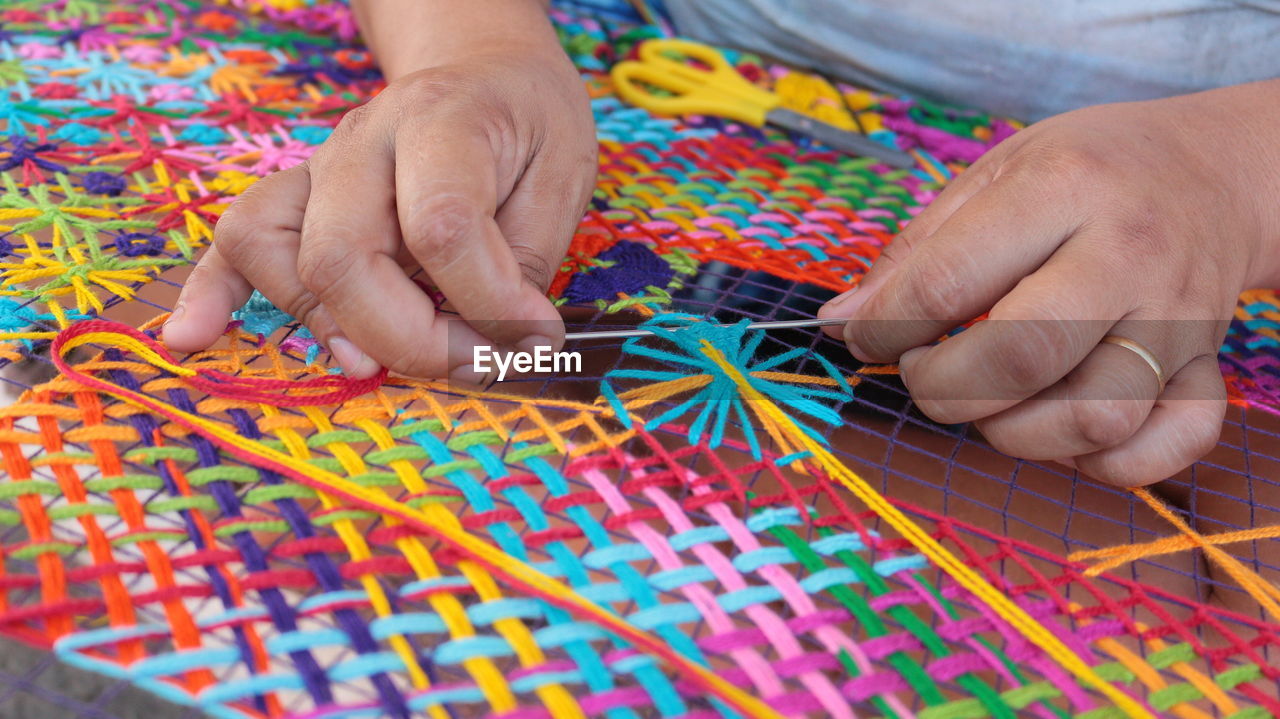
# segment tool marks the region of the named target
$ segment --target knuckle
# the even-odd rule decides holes
[[[288,297],[281,307],[302,324],[313,331],[323,331],[329,328],[321,326],[321,315],[322,305],[320,299],[313,293],[305,291],[299,291],[292,297]]]
[[[484,128],[509,119],[511,113],[510,98],[483,74],[469,68],[446,66],[416,73],[403,78],[374,100],[387,108],[388,115],[399,118],[421,119],[423,107],[431,107],[431,118],[449,117],[466,118],[472,126]]]
[[[1227,404],[1225,397],[1209,401],[1195,402],[1193,407],[1187,409],[1189,415],[1185,426],[1175,440],[1175,445],[1188,463],[1203,457],[1216,447],[1222,431],[1224,417]]]
[[[414,73],[397,82],[395,91],[385,94],[389,98],[405,98],[412,97],[415,102],[424,99],[444,98],[461,95],[476,96],[480,84],[474,73],[463,71],[458,68],[446,66],[434,68],[430,71]]]
[[[252,212],[242,200],[231,204],[218,220],[214,229],[214,243],[231,264],[239,264],[245,251],[251,246],[249,240],[252,235],[251,229],[255,223]]]
[[[1046,138],[1030,144],[1021,151],[1016,153],[1008,160],[1002,173],[1017,181],[1033,180],[1038,183],[1059,187],[1076,188],[1096,184],[1101,174],[1100,170],[1108,165],[1109,159],[1098,150],[1085,143]]]
[[[918,264],[911,273],[905,291],[907,300],[916,313],[923,318],[933,320],[952,320],[958,306],[958,301],[965,289],[966,284],[958,268],[934,261],[926,261]]]
[[[353,108],[345,113],[335,129],[335,136],[344,137],[357,133],[368,126],[373,120],[377,108],[376,99]]]
[[[1020,396],[1028,395],[1046,387],[1059,378],[1062,373],[1061,359],[1066,353],[1070,340],[1064,336],[1061,323],[1045,321],[995,320],[1004,323],[997,337],[993,339],[992,362],[992,371],[998,386],[1004,386]]]
[[[444,252],[465,241],[476,230],[481,213],[473,200],[456,194],[441,194],[430,198],[417,207],[410,218],[411,227],[406,229],[406,239],[414,253],[424,258]]]
[[[204,262],[198,262],[192,269],[186,282],[186,287],[198,287],[208,285],[223,281],[221,277],[212,266]]]
[[[1121,400],[1094,399],[1090,400],[1071,400],[1071,425],[1074,432],[1091,447],[1099,449],[1112,447],[1121,443],[1133,435],[1141,425],[1147,413],[1147,404],[1137,400]]]
[[[298,277],[304,287],[316,296],[322,296],[331,288],[341,284],[354,269],[356,264],[352,253],[341,252],[336,249],[342,245],[327,243],[305,243],[299,254],[297,268]]]
[[[890,269],[902,265],[906,259],[918,247],[923,240],[924,231],[919,229],[912,230],[913,224],[908,224],[900,233],[893,237],[892,241],[885,245],[875,260],[876,267],[884,265],[884,269]]]
[[[540,290],[545,291],[551,284],[555,270],[549,261],[541,254],[531,248],[522,246],[512,246],[511,250],[526,280]]]

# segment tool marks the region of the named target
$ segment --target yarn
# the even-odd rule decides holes
[[[1106,681],[1056,637],[947,550],[905,515],[890,504],[863,480],[846,468],[774,403],[759,392],[742,372],[728,363],[718,348],[703,338],[700,342],[704,353],[732,379],[764,425],[777,433],[779,441],[809,453],[816,464],[849,489],[879,516],[884,519],[926,556],[932,560],[964,587],[989,604],[992,609],[1021,633],[1072,673],[1100,691],[1129,717],[1154,717],[1142,705]]]
[[[664,644],[601,608],[562,583],[460,531],[434,524],[430,517],[375,490],[367,488],[279,452],[189,412],[74,370],[64,359],[67,352],[88,343],[129,350],[158,366],[186,379],[191,386],[215,396],[279,406],[311,407],[337,403],[364,394],[383,383],[386,373],[364,380],[328,377],[293,383],[233,377],[217,372],[192,370],[176,364],[174,358],[153,340],[125,325],[92,319],[63,331],[53,344],[53,360],[66,378],[172,419],[197,432],[226,451],[261,468],[273,470],[353,506],[370,510],[438,539],[510,582],[513,586],[575,615],[588,617],[632,644],[658,657],[735,710],[766,719],[780,715],[755,698],[730,685],[710,671],[669,650]],[[309,389],[322,386],[336,388],[323,394],[273,394],[273,390]],[[570,717],[582,715],[573,707],[552,708],[553,717]],[[415,685],[428,686],[425,674],[418,668],[414,675]],[[417,664],[410,652],[410,670]]]
[[[916,154],[919,170],[887,172],[865,159],[818,151],[783,134],[705,118],[658,119],[613,97],[606,70],[643,40],[664,32],[597,9],[552,10],[555,27],[591,94],[602,159],[596,193],[549,292],[557,304],[592,306],[592,323],[649,321],[658,335],[626,342],[617,363],[591,375],[484,393],[387,376],[357,383],[331,371],[316,339],[262,297],[251,299],[213,350],[175,359],[144,333],[95,322],[117,304],[157,301],[146,285],[172,283],[207,243],[225,206],[263,175],[305,160],[349,111],[381,88],[347,8],[339,3],[231,0],[217,3],[24,2],[0,10],[0,176],[0,363],[41,363],[55,345],[65,372],[0,410],[0,631],[72,665],[216,717],[503,716],[703,717],[760,713],[957,719],[961,717],[1276,716],[1278,625],[1213,607],[1106,569],[1197,548],[1265,604],[1273,598],[1257,570],[1232,561],[1217,545],[1274,538],[1275,527],[1227,528],[1207,536],[1172,512],[1166,539],[1134,525],[1132,546],[1095,548],[1037,518],[1036,531],[1073,552],[1066,558],[1011,536],[1025,502],[1059,508],[1066,522],[1102,522],[1016,467],[1003,476],[969,454],[1005,461],[956,429],[930,426],[914,413],[891,367],[858,367],[836,343],[805,334],[751,333],[738,320],[807,317],[822,297],[855,284],[893,236],[969,161],[1018,127],[1002,119],[837,85],[735,53],[740,68],[795,109],[856,126]],[[1255,413],[1280,411],[1280,317],[1274,292],[1245,294],[1221,352],[1232,403]],[[872,483],[904,475],[948,506],[984,500],[957,494],[964,474],[1009,493],[977,523],[921,506],[932,500]],[[1247,468],[1200,466],[1265,485],[1265,423],[1239,419],[1220,448]],[[922,431],[955,447],[948,458],[912,441]],[[1105,492],[1053,475],[1064,492]],[[700,317],[671,313],[703,301]],[[1107,500],[1143,502],[1116,489]]]
[[[592,267],[574,274],[561,296],[572,303],[589,303],[598,300],[615,300],[620,293],[629,294],[642,291],[649,287],[664,288],[669,286],[675,273],[671,265],[656,255],[644,244],[623,240],[597,255]]]
[[[812,378],[805,377],[806,385],[789,385],[770,380],[764,374],[806,353],[802,347],[750,364],[765,337],[762,331],[747,332],[748,319],[728,326],[690,315],[665,314],[643,324],[654,336],[667,341],[684,353],[680,354],[650,346],[639,338],[628,339],[623,348],[624,352],[661,361],[680,370],[692,369],[708,379],[688,386],[698,390],[693,396],[647,422],[646,429],[652,430],[695,410],[699,411],[689,427],[690,442],[701,442],[705,430],[710,448],[720,447],[730,415],[741,421],[753,457],[760,459],[760,447],[747,416],[737,378],[744,377],[756,393],[785,403],[794,410],[829,424],[840,423],[839,413],[820,403],[818,399],[847,400],[851,398],[850,386],[831,364],[819,356],[814,357],[821,363],[834,390],[813,385]],[[609,379],[635,379],[661,383],[627,395],[643,401],[648,396],[668,396],[673,383],[682,388],[689,377],[680,371],[635,370],[622,368],[609,372],[600,390],[625,426],[630,426],[630,419]],[[708,357],[703,348],[708,344],[731,351],[733,373],[726,371],[723,356],[719,360]],[[795,426],[813,437],[819,436],[813,429],[797,421]]]

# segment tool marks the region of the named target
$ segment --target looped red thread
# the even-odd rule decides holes
[[[293,380],[236,376],[209,368],[191,367],[196,374],[182,378],[190,385],[213,396],[280,406],[298,407],[336,404],[373,391],[382,385],[389,372],[383,367],[376,376],[364,379],[355,379],[340,375],[328,375],[302,380]],[[107,320],[95,319],[76,323],[59,333],[52,343],[52,355],[55,365],[65,372],[67,368],[61,349],[73,338],[97,332],[120,334],[129,337],[153,351],[166,362],[176,366],[181,363],[159,342],[130,326]],[[308,393],[315,390],[329,390],[324,392]]]

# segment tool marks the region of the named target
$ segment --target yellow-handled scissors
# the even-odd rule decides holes
[[[806,135],[836,149],[875,158],[895,167],[910,168],[917,164],[910,155],[879,143],[861,134],[840,129],[805,115],[781,107],[781,98],[772,92],[756,86],[736,71],[718,50],[700,43],[676,39],[655,39],[644,42],[638,49],[639,60],[618,62],[610,73],[618,95],[632,104],[663,115],[705,114],[727,118],[757,127],[770,124]],[[655,94],[654,88],[666,91],[671,95]],[[700,63],[703,67],[690,64],[690,60]]]

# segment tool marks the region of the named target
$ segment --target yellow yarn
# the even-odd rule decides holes
[[[722,353],[703,339],[703,352],[719,366],[737,385],[743,397],[772,435],[782,444],[795,445],[810,452],[813,462],[842,484],[921,552],[965,588],[976,596],[1024,636],[1076,677],[1103,694],[1129,717],[1154,719],[1153,715],[1138,702],[1106,681],[1057,637],[1004,594],[995,588],[881,495],[863,479],[846,467],[821,444],[799,429],[789,415],[753,387],[737,369],[726,361]]]
[[[160,407],[171,417],[245,453],[287,468],[331,489],[334,495],[353,499],[376,510],[385,517],[431,527],[452,544],[487,566],[498,568],[543,596],[554,597],[576,608],[604,629],[622,637],[644,637],[647,642],[660,646],[660,642],[606,609],[577,593],[572,587],[541,572],[464,530],[459,524],[437,522],[425,512],[397,501],[375,488],[366,487],[293,456],[244,437],[224,425],[150,398],[145,402],[126,390],[100,389],[104,393],[147,411]],[[675,671],[693,676],[736,709],[751,717],[766,719],[782,719],[782,715],[761,700],[728,682],[712,671],[694,662],[679,658]],[[109,332],[88,332],[69,339],[63,346],[63,352],[87,343],[118,347],[131,352],[158,366],[181,376],[194,376],[196,370],[171,363],[136,338]],[[575,716],[577,707],[562,702],[563,716]]]

